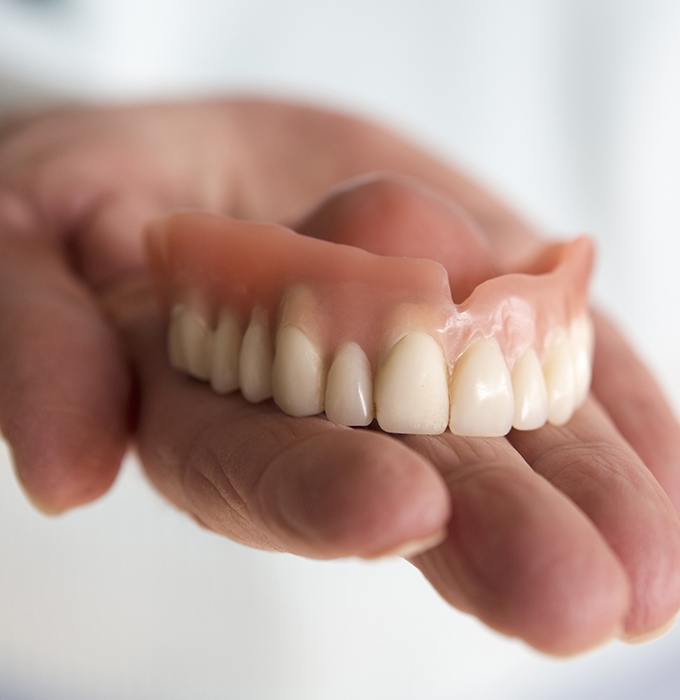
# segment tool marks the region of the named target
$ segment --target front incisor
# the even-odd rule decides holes
[[[378,371],[375,390],[377,420],[381,428],[387,432],[413,434],[440,434],[446,429],[449,409],[448,396],[447,368],[442,349],[430,335],[417,331],[409,333],[396,343]]]
[[[570,330],[570,338],[574,376],[574,399],[576,407],[580,406],[588,395],[591,381],[592,367],[593,335],[591,321],[587,314],[583,314],[572,322]]]
[[[293,416],[310,416],[323,412],[324,378],[323,360],[319,351],[305,334],[296,326],[284,326],[278,331],[272,374],[273,396],[276,403],[286,414]]]
[[[262,309],[256,307],[252,313],[250,322],[246,330],[241,344],[239,362],[239,384],[241,392],[245,399],[253,403],[257,403],[272,397],[272,372],[273,354],[271,336],[266,312]]]
[[[494,338],[486,338],[474,342],[456,362],[452,377],[450,427],[454,434],[466,436],[487,437],[504,436],[510,431],[514,413],[514,402],[510,374],[500,347]]]
[[[238,369],[241,340],[241,331],[239,322],[235,314],[228,310],[224,310],[220,315],[217,327],[213,336],[213,343],[211,377],[211,386],[216,393],[228,393],[237,389],[239,385],[239,374]]]
[[[343,344],[337,352],[329,370],[326,384],[325,411],[328,419],[335,423],[348,426],[365,426],[370,424],[374,418],[373,401],[373,390],[370,364],[363,350],[357,343],[349,342]]]
[[[168,320],[167,343],[168,355],[171,366],[176,369],[183,371],[188,371],[188,364],[184,353],[182,335],[182,317],[184,310],[181,305],[175,305],[172,309]]]
[[[572,416],[575,400],[575,387],[571,345],[565,333],[553,341],[547,353],[543,368],[548,397],[548,421],[552,424],[558,426],[566,424]]]
[[[212,348],[212,332],[206,318],[196,310],[186,307],[182,311],[179,322],[180,326],[179,332],[181,349],[181,354],[186,361],[186,367],[189,374],[198,379],[205,380],[210,379]]]
[[[512,382],[515,407],[514,412],[513,427],[520,430],[531,430],[536,429],[544,425],[547,419],[548,405],[547,393],[541,365],[535,351],[529,348],[516,363],[512,372]]]

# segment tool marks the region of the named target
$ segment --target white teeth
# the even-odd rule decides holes
[[[574,410],[575,386],[571,344],[564,334],[554,341],[547,354],[543,369],[548,396],[548,421],[555,425],[562,425],[568,422]]]
[[[479,340],[469,347],[456,363],[452,377],[450,426],[453,433],[460,435],[484,437],[502,436],[508,433],[512,425],[514,406],[511,378],[504,357],[496,340],[491,338]]]
[[[432,337],[417,330],[406,335],[392,348],[387,358],[378,371],[375,390],[377,419],[380,426],[386,432],[420,434],[440,434],[446,429],[448,418],[448,405],[447,367],[441,347]]]
[[[513,427],[520,430],[532,430],[543,426],[547,419],[548,409],[548,402],[546,386],[541,366],[534,349],[528,349],[514,366],[512,373],[512,382],[515,408],[514,412]]]
[[[253,311],[250,323],[244,335],[240,350],[239,367],[239,382],[242,395],[250,402],[255,403],[268,399],[272,394],[272,349],[271,340],[266,312],[262,309],[256,307]]]
[[[577,331],[584,340],[591,362],[593,357],[595,342],[595,333],[592,319],[588,313],[584,312],[581,316],[576,319],[576,323]]]
[[[227,393],[240,388],[245,399],[256,404],[272,396],[283,412],[293,416],[311,416],[325,411],[330,421],[347,426],[367,426],[377,413],[378,425],[387,432],[413,434],[440,434],[448,427],[457,435],[484,437],[506,436],[510,429],[533,430],[547,422],[563,426],[587,396],[592,375],[593,327],[587,312],[573,319],[569,327],[550,343],[542,369],[535,351],[530,348],[516,362],[511,377],[499,344],[493,337],[474,342],[456,362],[449,387],[447,365],[442,348],[432,336],[417,330],[408,332],[395,343],[377,372],[374,390],[370,363],[363,349],[355,342],[346,342],[337,350],[326,380],[323,353],[293,321],[312,308],[314,299],[304,288],[288,295],[274,353],[266,310],[254,308],[248,327],[242,336],[238,317],[231,310],[222,310],[213,332],[201,300],[175,305],[169,313],[167,347],[170,365],[209,382],[216,393]]]
[[[570,329],[570,339],[572,350],[572,357],[574,376],[575,406],[579,406],[585,399],[590,387],[592,367],[593,335],[591,321],[586,313],[572,321]]]
[[[187,370],[187,362],[184,354],[182,342],[182,323],[181,319],[185,309],[180,304],[173,306],[168,320],[167,341],[167,345],[169,360],[172,367],[179,370]]]
[[[241,333],[239,321],[235,314],[228,310],[223,310],[220,314],[217,327],[213,335],[212,358],[212,363],[210,380],[213,390],[218,393],[226,393],[236,390],[239,385],[238,368],[241,339]]]
[[[179,335],[181,351],[181,355],[186,362],[186,371],[197,379],[208,380],[210,376],[212,345],[212,332],[206,319],[201,313],[194,309],[184,307],[179,317]]]
[[[276,403],[287,414],[293,416],[306,416],[318,414],[323,411],[324,373],[322,357],[310,340],[301,330],[293,326],[283,326],[277,335],[276,350],[272,373],[273,396]]]
[[[360,346],[352,341],[342,345],[336,354],[328,373],[325,400],[325,411],[328,419],[335,423],[348,426],[362,426],[369,425],[373,419],[373,393],[370,363]]]

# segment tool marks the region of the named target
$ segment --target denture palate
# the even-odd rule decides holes
[[[549,247],[525,269],[482,281],[465,300],[454,303],[446,270],[433,260],[378,255],[355,247],[307,237],[275,225],[249,223],[212,215],[181,213],[155,223],[149,228],[148,247],[159,297],[168,317],[168,356],[173,368],[208,383],[217,394],[237,392],[253,404],[272,398],[284,413],[300,417],[326,413],[327,419],[345,426],[368,426],[375,418],[381,429],[389,433],[438,434],[450,429],[454,434],[484,437],[502,436],[514,429],[531,431],[547,423],[564,425],[584,400],[589,388],[594,336],[587,310],[587,290],[593,258],[591,241],[584,237]]]

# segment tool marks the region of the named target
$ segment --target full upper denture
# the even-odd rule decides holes
[[[528,430],[550,423],[565,424],[588,393],[593,345],[592,327],[587,311],[587,291],[594,249],[585,236],[568,243],[547,245],[522,268],[495,276],[493,270],[477,271],[468,296],[456,304],[451,290],[460,291],[452,281],[451,245],[455,240],[430,239],[424,254],[435,258],[439,249],[446,267],[434,260],[397,256],[419,254],[411,238],[361,241],[364,249],[343,243],[352,236],[335,230],[324,241],[275,225],[246,222],[209,214],[179,213],[154,223],[149,229],[150,257],[159,295],[168,318],[168,349],[172,366],[210,384],[218,394],[240,390],[246,400],[257,403],[272,397],[283,412],[297,417],[325,413],[334,423],[365,427],[375,419],[385,432],[438,434],[449,428],[456,434],[472,436],[503,436],[512,428]]]

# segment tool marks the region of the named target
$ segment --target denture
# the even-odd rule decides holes
[[[255,403],[272,399],[285,414],[301,417],[325,413],[329,420],[345,426],[366,426],[376,420],[381,429],[389,433],[440,434],[448,428],[458,436],[503,436],[512,429],[533,430],[547,423],[564,425],[589,392],[594,335],[587,310],[587,292],[594,252],[588,237],[547,245],[524,266],[480,281],[464,299],[454,300],[445,249],[417,258],[385,255],[341,242],[310,237],[277,225],[246,222],[210,214],[178,213],[154,223],[149,230],[150,262],[166,318],[169,360],[175,369],[208,383],[220,395],[239,390],[246,400]],[[438,255],[445,264],[425,257]]]

